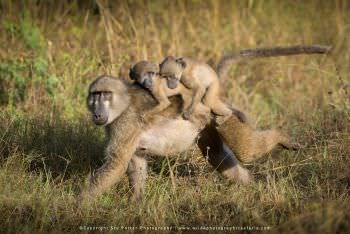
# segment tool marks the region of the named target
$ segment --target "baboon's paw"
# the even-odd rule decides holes
[[[290,142],[292,143],[280,143],[281,146],[286,149],[296,151],[304,148],[304,146],[300,144],[295,142]]]
[[[304,148],[305,148],[305,146],[295,142],[294,141],[291,145],[291,149],[295,151],[300,150]]]
[[[254,180],[253,176],[250,174],[248,170],[244,168],[240,165],[236,165],[235,167],[229,168],[226,170],[221,172],[225,177],[229,179],[245,185],[252,183]]]

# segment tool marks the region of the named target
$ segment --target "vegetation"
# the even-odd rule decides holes
[[[25,233],[79,231],[79,228],[120,226],[177,227],[176,232],[183,227],[239,227],[243,226],[270,227],[270,231],[341,233],[350,229],[350,146],[350,76],[350,31],[349,2],[345,0],[323,1],[278,1],[274,0],[228,1],[160,1],[96,1],[22,1],[0,0],[0,227],[3,233],[21,232]],[[232,68],[229,81],[225,85],[229,101],[239,106],[249,114],[252,123],[259,127],[280,127],[305,145],[305,149],[295,152],[279,151],[246,167],[250,169],[256,181],[248,186],[228,182],[212,169],[195,148],[170,162],[153,159],[151,163],[146,197],[140,203],[130,203],[127,178],[97,200],[90,209],[80,209],[75,206],[74,200],[89,171],[100,166],[103,160],[104,131],[92,125],[86,109],[85,101],[88,84],[98,75],[103,73],[116,75],[124,61],[147,59],[158,63],[165,55],[188,55],[215,64],[223,53],[249,48],[310,43],[330,45],[334,48],[330,56],[315,55],[260,59],[239,64]],[[170,170],[174,172],[176,189],[173,188]]]

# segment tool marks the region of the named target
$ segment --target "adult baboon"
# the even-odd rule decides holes
[[[121,80],[106,76],[101,76],[90,85],[87,103],[95,124],[105,126],[109,139],[106,149],[106,161],[103,166],[91,175],[89,185],[81,194],[82,201],[89,200],[107,189],[119,181],[124,172],[128,173],[134,197],[141,198],[147,173],[146,156],[150,154],[159,156],[174,155],[189,149],[199,135],[198,145],[204,155],[208,155],[210,163],[227,178],[247,184],[251,179],[249,172],[240,165],[232,152],[221,139],[220,135],[225,135],[224,132],[230,129],[230,121],[224,122],[218,132],[211,122],[212,116],[207,108],[201,108],[202,104],[196,109],[191,120],[184,120],[181,116],[182,105],[181,98],[171,97],[171,106],[146,121],[141,118],[143,114],[156,106],[157,102],[148,91],[137,85],[129,85]],[[278,138],[275,142],[262,140],[261,142],[273,146],[279,144]],[[248,137],[250,135],[236,134],[240,137]],[[240,132],[239,128],[232,130]]]

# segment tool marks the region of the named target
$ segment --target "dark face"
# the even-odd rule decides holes
[[[172,56],[168,56],[159,66],[160,66],[160,73],[161,77],[167,79],[167,84],[168,88],[173,89],[175,89],[178,85],[178,84],[181,79],[182,74],[186,66],[182,59],[176,59]]]
[[[136,81],[141,85],[146,88],[149,89],[152,87],[153,83],[153,77],[156,75],[155,72],[150,72],[152,71],[147,72],[143,72],[140,74],[135,73],[131,69],[129,74],[131,79]]]
[[[174,89],[178,86],[179,80],[175,75],[170,76],[166,77],[167,81],[167,84],[168,88],[173,89]]]
[[[92,115],[93,122],[97,125],[105,125],[108,123],[109,117],[109,112],[110,104],[112,100],[112,92],[102,91],[100,92],[93,92],[89,94],[88,99],[88,107]]]

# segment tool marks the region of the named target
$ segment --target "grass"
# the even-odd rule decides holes
[[[24,233],[78,231],[80,227],[141,226],[156,227],[165,226],[180,227],[265,226],[274,232],[314,233],[345,233],[350,227],[350,207],[349,202],[350,168],[350,98],[349,93],[350,75],[350,28],[349,5],[347,1],[214,1],[122,1],[106,4],[102,1],[61,1],[57,2],[37,1],[12,1],[0,0],[0,228],[4,233],[20,232]],[[246,111],[253,123],[260,127],[280,127],[307,147],[297,152],[280,151],[252,164],[246,166],[255,177],[255,183],[245,186],[226,181],[210,167],[195,148],[170,163],[176,179],[176,190],[172,184],[167,161],[151,158],[146,196],[139,204],[128,202],[130,193],[126,178],[96,201],[90,209],[76,209],[74,199],[90,170],[103,164],[104,131],[91,123],[85,104],[86,93],[89,83],[99,74],[111,74],[116,76],[122,64],[133,59],[147,59],[158,63],[166,55],[188,55],[215,64],[223,53],[248,48],[300,44],[316,43],[334,46],[331,56],[301,56],[253,60],[233,67],[225,87],[229,100]]]

